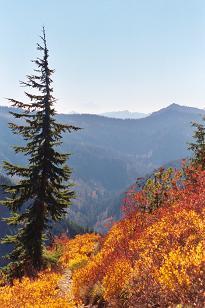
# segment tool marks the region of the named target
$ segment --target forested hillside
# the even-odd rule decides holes
[[[104,220],[109,216],[119,217],[121,194],[126,191],[136,178],[152,172],[156,168],[160,166],[185,157],[188,155],[187,146],[187,142],[191,140],[192,134],[191,121],[201,121],[201,115],[205,114],[204,110],[172,104],[168,107],[152,114],[146,118],[137,120],[129,120],[113,119],[94,115],[78,114],[74,114],[70,115],[62,114],[57,115],[58,120],[64,123],[68,123],[75,124],[83,129],[76,134],[69,134],[64,136],[63,141],[62,150],[66,152],[71,152],[70,163],[73,170],[73,179],[76,184],[75,189],[78,195],[70,210],[71,217],[79,223],[90,227],[102,225]],[[14,162],[23,163],[25,159],[22,155],[14,155],[10,145],[16,145],[16,136],[11,133],[8,128],[8,123],[12,118],[7,107],[0,107],[0,127],[1,131],[0,148],[0,161],[7,159]],[[17,142],[21,142],[20,138]]]

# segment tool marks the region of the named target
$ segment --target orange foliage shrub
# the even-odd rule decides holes
[[[78,269],[74,272],[72,288],[75,299],[79,302],[88,301],[96,287],[100,285],[102,299],[108,302],[111,307],[151,307],[155,306],[166,307],[179,304],[186,305],[193,305],[197,307],[203,307],[205,303],[205,223],[205,171],[188,168],[184,169],[186,179],[182,179],[178,172],[167,192],[162,206],[152,213],[140,210],[136,207],[129,211],[123,220],[114,225],[106,237],[100,251],[88,261],[84,267]],[[132,196],[132,204],[139,202],[140,198],[145,197],[144,192],[135,192]],[[177,185],[180,178],[181,184]]]
[[[85,264],[95,253],[99,245],[100,235],[94,234],[83,234],[85,235],[80,235],[73,239],[69,239],[65,236],[61,236],[54,241],[54,244],[45,251],[46,258],[50,260],[55,259],[57,254],[57,259],[60,252],[61,256],[56,268],[62,273],[57,273],[51,270],[48,270],[40,273],[36,279],[31,279],[24,277],[21,281],[15,280],[12,285],[7,285],[0,287],[0,307],[3,308],[11,307],[20,308],[25,307],[32,308],[30,307],[47,308],[62,308],[77,307],[72,298],[72,293],[67,294],[70,288],[66,286],[66,292],[61,290],[61,285],[64,284],[70,285],[70,281],[66,281],[67,277],[64,277],[64,269],[69,268],[73,270]]]
[[[34,280],[30,280],[29,278],[24,278],[21,282],[18,280],[14,281],[13,286],[5,286],[0,288],[0,308],[21,308],[23,307],[28,308],[34,307],[35,308],[67,308],[76,307],[70,299],[66,296],[62,295],[58,287],[58,282],[62,275],[47,271],[39,274],[38,278]]]
[[[62,255],[60,259],[60,263],[65,267],[69,267],[71,269],[75,269],[82,266],[86,264],[89,259],[92,256],[96,253],[99,245],[100,235],[92,233],[91,234],[87,233],[89,234],[77,235],[74,239],[68,240],[66,241],[62,247]]]

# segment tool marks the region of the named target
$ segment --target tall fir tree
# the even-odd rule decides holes
[[[189,147],[188,148],[192,151],[193,155],[191,160],[194,165],[198,166],[200,165],[205,171],[205,127],[203,124],[194,122],[192,125],[195,129],[193,136],[194,141],[191,143],[189,143]]]
[[[42,269],[44,263],[43,258],[43,249],[46,231],[49,230],[52,221],[58,221],[62,219],[74,195],[69,182],[71,174],[71,169],[65,164],[69,154],[63,154],[57,151],[57,147],[62,143],[62,133],[75,131],[80,128],[70,125],[66,125],[58,123],[55,117],[56,113],[54,107],[55,99],[52,94],[53,92],[51,75],[55,72],[48,65],[48,51],[44,27],[41,38],[42,44],[37,44],[37,49],[43,54],[42,58],[38,58],[33,61],[37,67],[34,71],[34,75],[28,75],[26,81],[20,84],[35,91],[35,94],[30,92],[24,91],[30,102],[26,103],[13,99],[9,99],[13,107],[19,108],[19,112],[14,109],[11,113],[16,119],[20,119],[20,124],[8,123],[13,133],[22,136],[25,142],[25,146],[18,146],[14,147],[15,153],[23,153],[28,159],[28,163],[25,167],[13,164],[9,162],[4,162],[4,167],[8,175],[13,176],[18,176],[20,179],[17,184],[3,186],[9,194],[9,198],[2,203],[9,208],[11,213],[10,217],[6,219],[8,224],[15,226],[15,234],[6,236],[2,242],[12,244],[13,249],[8,256],[9,263],[5,270],[10,278],[19,277],[26,275],[32,276]]]

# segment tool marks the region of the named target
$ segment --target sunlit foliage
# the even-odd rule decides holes
[[[75,298],[79,301],[88,301],[88,296],[92,302],[92,294],[97,285],[101,285],[101,300],[108,302],[111,307],[143,307],[159,305],[165,307],[169,305],[178,304],[194,305],[201,308],[205,302],[205,290],[204,286],[205,270],[205,227],[204,223],[205,215],[205,171],[190,168],[184,168],[183,176],[177,172],[172,180],[172,184],[168,187],[166,196],[162,205],[152,213],[142,210],[137,207],[128,212],[123,220],[114,225],[105,239],[101,249],[85,266],[75,271],[73,275],[73,283],[72,287]],[[143,203],[146,195],[143,191],[132,194],[132,204],[139,201],[143,194]]]
[[[124,219],[114,224],[106,236],[101,236],[97,234],[86,234],[77,236],[73,239],[62,237],[55,240],[53,245],[46,251],[48,258],[57,256],[56,266],[51,270],[40,274],[36,280],[30,280],[24,277],[22,281],[15,281],[13,286],[4,286],[0,288],[0,307],[82,307],[83,305],[117,307],[204,307],[205,302],[205,172],[201,168],[189,167],[184,166],[182,171],[172,171],[171,176],[166,173],[167,186],[165,195],[163,188],[163,202],[154,210],[150,211],[139,205],[150,201],[146,185],[143,191],[133,191],[129,195],[131,208],[124,211]],[[64,275],[67,270],[68,276]],[[62,288],[63,283],[67,285]]]
[[[31,281],[29,278],[25,278],[21,281],[17,280],[14,281],[13,286],[5,286],[0,288],[0,308],[20,308],[24,307],[29,308],[33,307],[36,308],[42,307],[43,308],[70,308],[75,306],[71,299],[67,295],[62,295],[58,286],[58,283],[61,277],[60,273],[54,273],[47,271],[39,274],[37,279]]]
[[[77,235],[75,238],[68,241],[64,243],[62,256],[60,259],[60,261],[64,267],[68,266],[72,270],[82,266],[82,265],[86,264],[89,259],[90,259],[92,255],[94,255],[98,248],[100,236],[96,234],[92,233],[91,234]]]

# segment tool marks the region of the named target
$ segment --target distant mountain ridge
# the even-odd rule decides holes
[[[62,150],[71,153],[69,164],[73,170],[73,179],[76,184],[75,189],[79,195],[70,209],[69,214],[79,224],[91,227],[100,225],[110,214],[114,215],[120,205],[120,195],[134,182],[136,178],[151,173],[154,169],[173,161],[181,159],[190,155],[187,149],[187,143],[192,141],[193,129],[191,126],[192,121],[200,122],[205,114],[205,110],[173,104],[144,118],[138,119],[115,119],[97,115],[83,114],[58,114],[57,117],[60,122],[73,124],[82,128],[79,132],[63,135],[63,141]],[[8,122],[13,121],[13,117],[9,113],[10,108],[4,107],[0,107],[0,164],[4,159],[9,160],[15,163],[24,164],[26,159],[23,156],[14,154],[10,146],[22,143],[22,138],[12,134],[8,127]]]
[[[106,112],[101,114],[99,114],[106,117],[122,119],[138,119],[143,118],[148,116],[148,114],[137,112],[131,112],[128,110],[124,110],[120,111]]]

